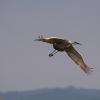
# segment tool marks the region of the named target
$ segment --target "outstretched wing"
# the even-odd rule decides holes
[[[92,72],[91,68],[88,67],[85,63],[81,55],[77,52],[73,46],[69,46],[71,47],[66,48],[66,50],[65,50],[70,58],[78,65],[80,66],[80,67],[85,73],[90,74]]]

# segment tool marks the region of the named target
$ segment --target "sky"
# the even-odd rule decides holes
[[[52,88],[73,86],[79,88],[85,88],[100,89],[100,60],[99,62],[100,56],[100,28],[100,0],[0,0],[0,91],[16,91],[33,90],[43,88]],[[57,53],[54,57],[50,58],[48,56],[49,53],[53,51],[52,45],[44,43],[33,41],[34,39],[38,38],[39,35],[43,35],[44,37],[55,36],[74,41],[80,42],[83,46],[74,46],[80,53],[88,66],[94,68],[92,74],[87,76],[78,66],[74,64],[72,60],[68,57],[66,53]]]

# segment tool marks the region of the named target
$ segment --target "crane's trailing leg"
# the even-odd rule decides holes
[[[78,45],[83,45],[80,43],[75,41],[76,42],[74,42],[71,44]]]
[[[55,50],[53,52],[49,54],[49,57],[51,57],[59,51]]]

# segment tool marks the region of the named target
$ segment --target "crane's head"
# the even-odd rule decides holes
[[[54,37],[44,38],[42,35],[37,38],[39,39],[35,39],[35,41],[39,41],[46,42],[52,44],[55,42],[56,37]]]

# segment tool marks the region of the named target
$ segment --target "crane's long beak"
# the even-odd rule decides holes
[[[33,41],[43,41],[43,39],[36,39]]]
[[[48,43],[53,44],[53,41],[51,39],[47,38],[40,38],[38,39],[33,40],[36,41],[40,41]]]
[[[49,43],[48,39],[42,38],[38,38],[40,39],[36,39],[33,41],[40,41]]]

